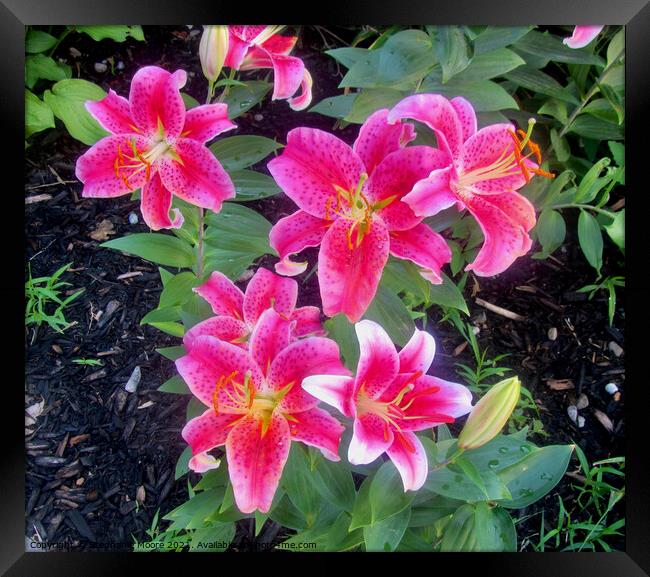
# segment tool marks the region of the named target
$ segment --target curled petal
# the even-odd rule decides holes
[[[267,166],[278,185],[299,207],[313,216],[323,219],[331,216],[328,206],[336,207],[337,187],[347,191],[355,189],[364,170],[363,163],[347,144],[332,134],[316,129],[301,127],[292,130],[288,133],[286,146],[281,155],[271,160]]]
[[[281,316],[273,309],[266,309],[259,318],[251,334],[249,346],[251,355],[263,372],[268,372],[272,361],[277,356],[278,352],[285,348],[290,343],[290,322]]]
[[[185,83],[186,75],[182,70],[173,74],[161,68],[154,66],[146,66],[137,71],[131,82],[129,98],[131,116],[145,136],[153,136],[162,132],[161,136],[174,138],[181,134],[185,120],[185,106],[181,96],[179,88]]]
[[[239,70],[248,50],[251,46],[250,41],[244,38],[245,32],[237,29],[249,28],[242,26],[228,26],[229,37],[228,46],[228,51],[224,62],[224,66],[238,70]]]
[[[350,417],[354,416],[354,386],[355,380],[353,377],[337,375],[313,375],[305,378],[302,382],[302,387],[310,394],[319,400],[335,408],[345,416]]]
[[[330,339],[321,337],[311,337],[294,342],[279,352],[272,363],[267,380],[269,388],[274,391],[279,391],[291,385],[288,391],[277,406],[284,412],[295,413],[307,410],[317,405],[318,400],[303,389],[301,383],[307,377],[313,375],[350,375],[348,371],[341,362],[339,348],[336,342]]]
[[[458,197],[454,194],[450,188],[450,178],[453,173],[453,167],[449,167],[441,169],[433,170],[429,176],[416,183],[411,191],[403,197],[403,202],[410,206],[414,213],[420,217],[432,216],[445,209],[450,207],[459,201]]]
[[[356,390],[363,389],[366,395],[372,399],[377,399],[396,377],[399,370],[399,358],[394,345],[385,330],[375,322],[367,319],[356,323],[355,328],[360,348],[359,360],[356,373]]]
[[[170,191],[164,187],[158,174],[156,172],[147,183],[142,187],[141,202],[141,210],[145,223],[153,230],[157,230],[167,228],[180,228],[183,223],[183,216],[178,209],[173,209],[174,218],[172,220],[169,215],[172,203],[172,195]]]
[[[183,338],[183,343],[186,349],[189,351],[197,337],[206,335],[211,336],[247,349],[247,339],[249,332],[248,328],[242,321],[230,316],[216,316],[207,319],[195,325],[186,332]]]
[[[450,102],[458,117],[461,125],[463,137],[463,141],[466,141],[477,132],[477,121],[474,109],[470,102],[464,98],[459,96],[451,99]]]
[[[312,306],[306,306],[295,309],[291,315],[292,329],[292,337],[297,338],[309,335],[314,336],[323,336],[327,333],[323,328],[320,318],[321,314],[319,308]]]
[[[388,455],[395,465],[402,479],[404,487],[404,491],[415,491],[421,488],[424,484],[428,475],[428,463],[425,451],[421,442],[414,433],[407,431],[400,432],[396,431],[394,440],[392,444],[387,450]]]
[[[260,44],[261,46],[270,53],[280,55],[288,55],[294,47],[298,38],[297,36],[282,36],[277,34],[276,33]]]
[[[248,70],[262,68],[273,68],[274,72],[274,78],[272,100],[285,99],[289,98],[297,92],[303,82],[305,75],[305,69],[303,61],[296,57],[274,54],[262,47],[255,46],[248,52],[244,61],[240,67],[241,70]]]
[[[146,183],[147,171],[145,165],[135,166],[139,162],[138,155],[143,153],[147,147],[147,141],[143,137],[133,134],[123,134],[106,137],[100,140],[78,158],[76,165],[76,176],[83,184],[82,197],[112,198],[126,194],[142,187]],[[126,166],[133,164],[133,168]],[[130,157],[134,157],[133,162]]]
[[[177,360],[176,365],[178,371],[194,395],[207,406],[214,407],[214,395],[219,382],[225,382],[218,392],[217,401],[219,412],[241,412],[241,405],[232,401],[238,394],[233,388],[234,383],[242,384],[247,374],[257,390],[262,386],[262,374],[248,352],[237,346],[219,340],[210,336],[199,336],[194,339],[192,346],[187,354]]]
[[[352,323],[358,321],[366,311],[376,293],[383,269],[387,261],[389,253],[389,233],[381,219],[375,218],[364,225],[354,225],[346,219],[340,218],[335,221],[324,236],[318,257],[318,275],[324,315],[331,317],[343,312]],[[371,229],[360,233],[360,226]],[[358,235],[363,235],[360,243]]]
[[[422,277],[434,284],[442,284],[441,269],[443,265],[451,261],[452,255],[451,250],[441,235],[431,229],[428,225],[422,223],[409,230],[391,232],[390,247],[391,254],[399,258],[410,260],[421,268],[420,273]]]
[[[399,353],[399,373],[414,373],[419,371],[424,374],[428,371],[433,361],[435,353],[435,341],[432,335],[424,331],[419,330],[415,330],[413,335]]]
[[[292,439],[300,441],[310,446],[318,448],[326,458],[332,461],[340,461],[338,450],[342,434],[345,428],[338,420],[333,417],[326,411],[316,407],[304,412],[293,415],[288,419],[290,431]]]
[[[211,456],[207,455],[207,451],[224,444],[230,431],[230,425],[241,417],[241,415],[231,414],[216,415],[213,409],[209,409],[201,415],[189,421],[182,430],[182,437],[191,447],[193,455],[189,463],[189,468],[196,472],[202,472],[217,467],[219,463]]]
[[[229,120],[228,115],[227,104],[218,103],[198,106],[187,111],[186,113],[182,136],[188,138],[204,143],[210,140],[223,132],[236,128],[236,124]]]
[[[353,427],[353,433],[348,452],[348,459],[351,464],[356,465],[368,464],[375,460],[390,447],[394,439],[394,434],[392,429],[388,427],[387,423],[377,416],[371,413],[367,413],[355,419]]]
[[[408,204],[402,201],[403,197],[411,192],[416,184],[423,179],[427,178],[433,170],[443,168],[448,165],[448,155],[437,149],[427,146],[413,146],[391,153],[380,162],[372,174],[368,183],[368,193],[374,203],[389,203],[377,212],[390,231],[411,229],[421,221],[422,217],[416,215]]]
[[[363,161],[368,174],[372,174],[376,166],[389,154],[405,146],[411,141],[415,139],[416,135],[412,124],[397,122],[392,124],[387,121],[389,109],[381,109],[371,114],[361,127],[358,136],[353,145],[353,149]]]
[[[210,304],[215,315],[223,315],[232,317],[236,319],[243,319],[243,311],[244,295],[240,289],[229,279],[222,273],[218,271],[214,271],[206,282],[192,290],[202,297]]]
[[[288,421],[281,415],[274,413],[266,424],[262,417],[254,415],[247,416],[234,426],[227,439],[226,446],[229,473],[237,506],[241,512],[247,514],[257,510],[263,513],[268,512],[279,483],[283,468],[288,458],[291,441]]]
[[[285,319],[289,319],[296,305],[298,288],[296,280],[283,277],[263,268],[259,268],[248,283],[243,302],[243,312],[245,321],[251,326],[255,324],[265,310],[271,307]]]
[[[281,261],[275,265],[276,272],[288,276],[293,276],[306,270],[307,262],[298,263],[291,260],[290,256],[299,252],[307,247],[319,245],[331,222],[315,217],[302,210],[299,210],[289,216],[281,218],[272,228],[269,235],[270,246],[279,254]]]
[[[431,128],[436,134],[439,148],[450,154],[451,158],[458,158],[462,149],[463,141],[463,127],[455,109],[446,97],[436,94],[420,94],[407,97],[396,104],[391,110],[388,116],[388,122],[394,122],[403,118],[410,118],[422,122]]]
[[[234,198],[235,194],[235,187],[230,177],[210,150],[198,142],[189,138],[178,138],[174,146],[174,151],[177,158],[165,157],[159,161],[159,171],[163,182],[173,193],[190,204],[219,212],[223,201]]]
[[[118,95],[110,88],[107,96],[103,99],[99,101],[86,101],[85,106],[88,111],[99,123],[105,129],[114,134],[137,133],[137,128],[131,116],[129,103],[127,99]]]
[[[312,100],[312,92],[313,80],[311,75],[306,68],[304,71],[303,79],[300,86],[300,94],[288,99],[288,102],[292,110],[299,111],[303,110],[308,107]]]
[[[599,25],[583,26],[577,25],[574,29],[571,37],[563,39],[563,43],[571,48],[576,49],[581,48],[586,46],[598,36],[604,27],[604,25]]]

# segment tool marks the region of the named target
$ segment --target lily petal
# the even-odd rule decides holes
[[[294,47],[298,39],[298,36],[282,36],[278,34],[274,34],[262,43],[261,46],[270,53],[280,55],[288,55]]]
[[[330,339],[321,337],[311,337],[296,341],[279,352],[273,361],[267,379],[269,388],[273,391],[279,391],[291,384],[292,386],[279,403],[278,407],[281,411],[289,413],[297,413],[311,409],[318,404],[318,400],[302,388],[301,384],[304,379],[312,375],[349,375],[350,373],[341,362],[339,348],[336,342]]]
[[[141,199],[141,211],[145,222],[150,229],[155,230],[167,228],[180,228],[183,223],[183,216],[179,209],[173,209],[174,218],[172,220],[169,215],[172,204],[172,193],[162,184],[159,174],[155,173],[148,182],[146,182],[142,188]]]
[[[305,378],[302,382],[302,386],[309,394],[335,408],[345,416],[352,417],[354,413],[353,400],[355,379],[353,377],[337,375],[313,375]]]
[[[194,395],[207,406],[213,407],[215,390],[220,379],[227,379],[235,372],[234,379],[230,379],[219,391],[217,397],[219,412],[239,412],[241,408],[232,401],[233,391],[232,384],[233,380],[241,384],[248,373],[256,390],[261,387],[263,378],[259,369],[248,352],[233,344],[221,341],[211,336],[200,336],[195,338],[188,353],[176,361],[177,370]]]
[[[271,307],[279,314],[288,319],[294,310],[297,299],[298,286],[295,280],[283,277],[263,268],[259,268],[250,280],[247,286],[243,303],[243,312],[245,321],[251,326],[255,324],[265,310]]]
[[[318,448],[326,458],[332,461],[341,461],[338,452],[339,446],[342,434],[345,428],[338,420],[333,417],[326,411],[316,407],[304,412],[298,413],[289,419],[289,426],[292,439],[300,441],[310,446]]]
[[[281,415],[274,412],[263,435],[263,420],[253,415],[247,416],[234,426],[227,439],[226,450],[230,479],[233,487],[236,504],[241,512],[247,514],[257,510],[263,513],[268,512],[279,483],[283,469],[288,457],[291,443],[288,421]]]
[[[274,76],[272,100],[285,99],[289,98],[297,92],[303,81],[305,69],[303,61],[300,58],[271,53],[265,47],[255,46],[249,50],[244,61],[240,67],[240,70],[249,70],[263,68],[273,68],[274,72]]]
[[[137,133],[137,128],[131,116],[129,102],[126,98],[120,96],[114,91],[110,89],[107,96],[103,99],[99,101],[86,101],[85,106],[88,111],[98,122],[103,128],[114,134]]]
[[[250,41],[244,38],[245,33],[243,29],[249,27],[243,26],[228,26],[229,38],[228,47],[228,51],[224,61],[224,66],[238,70],[243,62],[247,52],[251,46]],[[252,35],[251,39],[255,37]]]
[[[281,155],[271,160],[267,166],[271,174],[279,186],[299,207],[313,216],[323,219],[329,216],[328,205],[336,206],[336,186],[348,191],[355,189],[364,170],[363,162],[346,143],[330,133],[316,129],[301,127],[292,130],[288,133],[286,146]]]
[[[174,146],[174,151],[179,160],[167,157],[163,157],[159,162],[159,172],[165,186],[182,199],[193,205],[219,212],[223,201],[230,199],[235,197],[235,187],[230,177],[210,150],[198,142],[189,138],[178,138]]]
[[[362,387],[367,396],[373,399],[377,399],[396,377],[399,370],[399,358],[391,339],[385,330],[376,322],[367,319],[356,323],[355,328],[360,348],[360,352],[356,375],[356,382],[357,390]]]
[[[358,321],[366,311],[376,293],[383,269],[387,261],[389,253],[389,233],[381,219],[375,218],[371,222],[369,231],[364,234],[361,242],[357,245],[359,232],[358,227],[352,228],[351,222],[342,218],[335,221],[324,236],[319,253],[318,262],[318,276],[324,315],[331,317],[343,312],[352,323]]]
[[[183,137],[189,138],[203,143],[226,131],[236,128],[236,124],[229,120],[228,115],[227,104],[220,103],[203,105],[191,109],[186,112],[185,121],[182,133]]]
[[[291,315],[292,329],[292,337],[297,338],[309,335],[316,336],[324,336],[326,332],[323,327],[321,321],[321,314],[319,309],[314,306],[306,306],[295,309]]]
[[[463,141],[466,141],[477,132],[477,121],[475,111],[470,102],[464,98],[459,96],[451,99],[450,102],[458,117],[461,125],[463,137]]]
[[[216,316],[207,319],[195,325],[186,332],[183,338],[183,344],[188,352],[197,337],[208,335],[241,347],[247,349],[247,344],[245,340],[247,338],[249,331],[247,327],[242,321],[230,316]]]
[[[407,431],[399,432],[395,431],[395,439],[392,444],[387,450],[388,455],[398,470],[402,479],[404,487],[404,491],[415,491],[421,488],[424,484],[428,475],[428,464],[427,457],[421,442],[414,433]]]
[[[267,373],[270,368],[271,363],[278,353],[288,345],[290,341],[290,323],[288,319],[282,317],[273,309],[266,309],[259,318],[251,334],[249,346],[251,355],[263,372]]]
[[[422,277],[434,284],[442,284],[441,269],[443,265],[451,261],[452,255],[451,250],[441,235],[431,229],[428,225],[422,223],[409,230],[391,232],[390,245],[390,253],[398,258],[410,260],[421,268],[420,273]]]
[[[308,107],[312,100],[312,92],[313,80],[311,75],[307,69],[304,69],[303,78],[300,87],[300,94],[288,99],[289,106],[295,111],[301,111]]]
[[[387,121],[389,109],[381,109],[370,115],[360,128],[358,136],[353,145],[353,150],[363,161],[367,174],[371,175],[378,164],[391,153],[405,146],[417,137],[412,124],[397,122],[392,124]]]
[[[448,167],[441,169],[433,170],[429,176],[416,183],[411,191],[403,197],[403,202],[410,206],[416,216],[421,217],[432,216],[443,210],[452,206],[460,200],[455,195],[450,188],[450,178],[454,172],[453,167]]]
[[[288,257],[301,251],[307,247],[319,245],[331,222],[313,216],[303,210],[299,210],[294,213],[279,220],[272,228],[269,235],[270,246],[279,254],[281,261],[275,264],[275,269],[278,273],[288,276],[294,276],[304,271],[307,266],[307,261],[299,263],[293,261]]]
[[[146,170],[143,164],[143,169],[120,170],[116,168],[120,155],[133,155],[133,147],[140,153],[146,150],[147,142],[143,137],[133,134],[122,134],[103,138],[77,159],[75,175],[83,184],[82,197],[112,198],[129,193],[143,186],[146,181]]]
[[[411,338],[398,354],[399,358],[399,373],[414,373],[419,371],[424,374],[428,371],[434,359],[436,346],[435,341],[432,335],[425,331],[415,330]]]
[[[351,464],[356,465],[368,464],[375,460],[390,447],[394,439],[394,434],[392,429],[388,427],[387,423],[377,416],[371,413],[367,413],[357,418],[354,422],[352,438],[348,450],[348,459]]]
[[[571,37],[563,39],[563,43],[571,48],[576,49],[581,48],[586,46],[598,36],[604,27],[604,25],[596,25],[584,26],[576,25],[574,29]]]
[[[205,283],[192,290],[202,297],[210,304],[215,315],[224,315],[239,319],[243,319],[243,309],[244,295],[240,289],[227,277],[222,273],[218,271],[214,271]]]
[[[230,425],[241,417],[241,415],[231,414],[216,415],[213,409],[209,409],[201,415],[192,419],[186,424],[181,433],[184,440],[190,445],[193,455],[189,462],[189,468],[196,472],[203,472],[218,466],[218,462],[206,452],[225,443],[230,430]]]
[[[141,129],[145,136],[154,136],[162,130],[161,136],[175,138],[181,134],[185,120],[185,106],[179,91],[186,77],[182,71],[173,74],[159,67],[153,66],[146,66],[138,70],[131,81],[129,99],[131,115],[137,125]]]

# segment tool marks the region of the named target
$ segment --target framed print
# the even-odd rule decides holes
[[[113,2],[91,8],[80,2],[30,3],[3,1],[5,165],[25,194],[7,185],[6,257],[15,287],[3,289],[9,325],[24,332],[23,343],[8,338],[7,359],[24,378],[23,428],[14,403],[4,403],[9,432],[2,477],[5,538],[0,544],[6,575],[110,573],[153,563],[181,570],[212,553],[305,553],[389,553],[381,558],[400,563],[399,553],[432,553],[415,561],[515,575],[646,575],[650,569],[644,413],[648,398],[641,372],[648,291],[643,275],[643,137],[650,10],[642,0],[617,7],[606,3],[455,3],[451,6],[334,3],[316,16],[275,6],[251,14],[234,5]],[[9,398],[17,397],[15,379],[6,379]]]

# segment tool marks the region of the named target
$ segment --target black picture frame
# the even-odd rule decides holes
[[[627,440],[626,551],[609,553],[517,553],[441,554],[412,561],[399,556],[381,557],[379,563],[397,563],[403,570],[418,562],[425,571],[532,577],[620,576],[627,577],[650,575],[650,487],[648,476],[646,413],[650,399],[648,384],[645,380],[643,350],[648,339],[650,290],[643,272],[649,261],[643,235],[643,220],[648,218],[648,193],[643,171],[644,156],[647,146],[643,119],[650,90],[650,8],[646,0],[547,0],[510,0],[498,2],[414,0],[407,2],[337,0],[293,6],[276,2],[258,6],[215,0],[152,1],[130,0],[81,1],[77,0],[1,0],[0,5],[0,67],[3,86],[0,90],[3,142],[2,160],[4,215],[2,231],[5,278],[0,290],[6,342],[2,350],[5,363],[17,372],[16,378],[4,378],[2,420],[8,425],[3,444],[0,478],[0,573],[10,576],[61,575],[120,575],[129,570],[144,574],[186,572],[197,562],[206,563],[209,571],[218,571],[231,562],[239,571],[251,571],[248,558],[150,554],[145,556],[122,553],[25,553],[24,520],[24,443],[21,412],[23,396],[18,384],[24,371],[24,345],[16,335],[24,333],[23,302],[25,248],[16,251],[17,239],[24,235],[24,222],[17,216],[24,213],[23,197],[19,193],[23,182],[24,100],[24,26],[31,24],[157,24],[223,22],[354,23],[506,24],[626,24],[626,131],[628,203],[627,278],[626,356],[627,360],[626,416]],[[300,570],[312,571],[317,567],[305,557],[273,556],[262,558],[264,563],[303,564]],[[376,556],[364,556],[360,563],[377,562]],[[332,557],[333,564],[342,560]]]

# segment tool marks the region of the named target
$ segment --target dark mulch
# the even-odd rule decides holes
[[[173,364],[154,352],[156,348],[177,344],[177,340],[138,322],[156,304],[161,286],[156,266],[101,247],[89,235],[105,218],[114,225],[114,238],[147,230],[143,224],[129,225],[129,213],[138,212],[138,204],[123,197],[117,200],[80,199],[81,186],[74,178],[74,162],[86,148],[58,129],[36,137],[27,152],[26,194],[50,194],[51,199],[26,206],[27,253],[34,276],[49,275],[65,263],[74,263],[64,279],[86,292],[66,309],[66,320],[77,323],[60,335],[45,326],[26,329],[26,407],[43,400],[43,411],[26,433],[26,536],[67,544],[76,549],[105,548],[101,543],[130,543],[133,536],[142,541],[158,507],[163,515],[187,499],[187,480],[174,481],[174,466],[185,445],[179,433],[185,422],[186,398],[155,391],[174,371]],[[615,382],[624,390],[624,355],[618,359],[607,348],[612,340],[623,347],[624,301],[621,291],[614,327],[608,327],[605,293],[589,301],[575,290],[593,281],[594,274],[579,252],[576,238],[571,238],[564,249],[545,262],[522,257],[509,271],[492,279],[470,279],[465,290],[473,322],[480,327],[479,344],[493,356],[506,352],[510,354],[501,364],[513,368],[537,400],[547,437],[532,439],[543,444],[574,442],[581,446],[591,461],[623,454],[625,429],[622,398],[617,402],[603,390],[606,383]],[[63,56],[72,45],[83,54],[75,63],[80,76],[126,95],[130,78],[140,65],[153,64],[189,70],[188,93],[203,101],[206,92],[197,57],[198,36],[183,27],[145,27],[146,43],[129,42],[119,46],[107,41],[96,43],[82,36],[70,36],[60,49]],[[293,113],[285,102],[266,102],[237,119],[238,134],[261,134],[285,142],[288,129],[303,125],[331,130],[332,120],[318,115]],[[303,57],[315,80],[314,102],[337,93],[340,72],[334,62],[321,52],[324,42],[318,30],[305,27],[296,53]],[[433,373],[456,381],[455,362],[474,364],[468,348],[453,356],[464,340],[450,324],[439,323],[439,309],[433,307],[429,327],[437,338],[438,350]],[[565,477],[555,492],[519,515],[529,515],[544,510],[551,523],[557,509],[556,491],[570,501],[574,479]],[[280,196],[250,204],[273,222],[296,209],[288,198]],[[567,408],[581,392],[588,396],[589,406],[581,411],[586,424],[580,429],[567,417]],[[524,315],[525,321],[514,322],[477,306],[474,296]],[[318,283],[314,274],[301,285],[300,304],[318,304]],[[97,74],[93,64],[110,57],[125,64],[123,72]],[[623,271],[620,253],[606,251],[604,274],[619,274]],[[567,391],[550,391],[546,379],[572,379],[575,388]],[[123,390],[135,367],[140,367],[142,378],[135,394]],[[539,515],[521,523],[520,536],[533,534],[539,529]],[[594,416],[594,408],[606,413],[615,425],[610,434]],[[105,365],[97,367],[73,364],[79,358],[101,358]],[[336,133],[350,143],[356,135],[356,126]],[[252,534],[244,521],[237,535],[238,542]],[[275,259],[265,256],[259,264],[271,268]],[[313,265],[317,252],[312,249],[305,253]],[[557,328],[557,340],[549,340],[548,330]],[[328,31],[321,31],[328,42],[337,43]],[[349,40],[350,30],[335,30]],[[129,278],[117,278],[128,272],[140,273]]]

